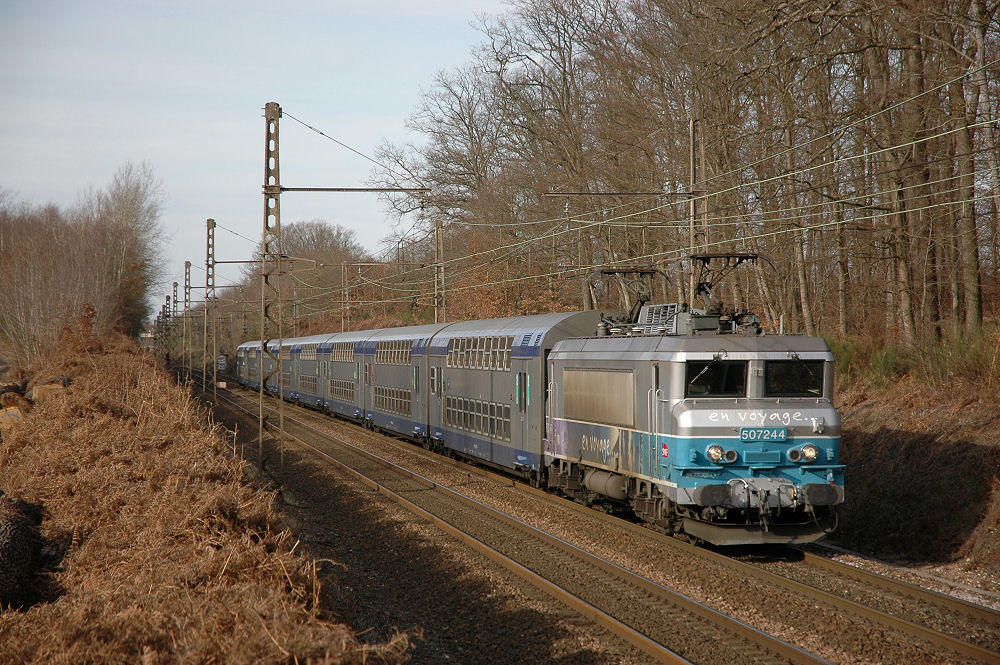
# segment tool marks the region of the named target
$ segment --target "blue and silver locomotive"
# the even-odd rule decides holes
[[[726,315],[671,304],[637,307],[638,316],[609,316],[589,311],[338,333],[285,340],[270,350],[282,359],[279,373],[258,341],[245,342],[237,350],[237,376],[242,384],[257,388],[262,376],[270,376],[267,388],[291,400],[416,440],[427,447],[510,472],[584,502],[633,513],[658,528],[719,545],[815,541],[836,526],[836,506],[844,501],[844,466],[840,464],[840,418],[833,404],[833,357],[824,340],[801,335],[761,335],[755,317]]]
[[[645,320],[668,318],[673,324],[667,333],[649,334],[649,324],[635,326],[631,334],[563,340],[549,355],[546,439],[547,483],[580,498],[595,494],[631,508],[637,516],[658,526],[716,544],[807,542],[819,538],[836,524],[834,506],[844,501],[843,466],[839,463],[840,419],[833,405],[833,357],[824,340],[801,336],[768,336],[721,333],[727,322],[717,315],[681,311],[672,305],[643,308]]]

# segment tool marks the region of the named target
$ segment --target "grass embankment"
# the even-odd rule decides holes
[[[920,350],[905,350],[856,342],[831,342],[838,360],[838,405],[844,425],[843,460],[848,468],[846,477],[848,500],[837,537],[850,546],[895,558],[937,562],[961,559],[966,566],[1000,571],[1000,336],[994,334]]]
[[[53,563],[43,576],[40,601],[27,608],[0,612],[0,663],[292,663],[399,662],[407,644],[406,635],[380,646],[360,645],[351,631],[324,613],[314,562],[297,551],[295,537],[285,530],[275,509],[275,494],[254,487],[242,463],[234,458],[222,430],[208,424],[208,416],[162,368],[124,339],[104,345],[80,335],[37,375],[64,374],[74,380],[68,392],[39,405],[0,442],[0,490],[45,506],[41,531]]]

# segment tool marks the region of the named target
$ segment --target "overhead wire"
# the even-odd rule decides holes
[[[889,150],[896,150],[925,141],[932,140],[962,129],[955,128],[940,133],[915,139],[906,143],[835,160],[780,173],[771,177],[749,182],[743,182],[722,190],[693,197],[684,202],[695,200],[702,200],[745,188],[755,187],[799,175],[803,175],[818,169],[835,168],[838,164],[856,159],[868,158]],[[710,182],[760,164],[777,159],[793,150],[799,150],[820,140],[837,135],[842,137],[849,129],[861,123],[869,121],[884,113],[888,113],[967,76],[980,68],[976,68],[951,80],[902,100],[890,106],[853,121],[845,127],[810,139],[803,144],[788,147],[777,153],[725,173],[712,176],[705,182]],[[283,114],[313,131],[352,151],[398,177],[404,177],[385,165],[369,157],[286,112]],[[609,224],[613,226],[617,219],[639,216],[659,211],[666,207],[678,204],[672,201],[667,203],[651,207],[623,216],[598,221],[586,226]],[[562,222],[568,220],[575,221],[574,217],[565,217],[521,222],[492,224],[503,228],[510,225],[534,225]],[[455,263],[497,253],[499,247],[451,259],[445,262],[446,266]],[[551,240],[554,236],[550,233],[544,233],[519,243],[514,247]],[[603,208],[588,214],[598,213],[623,208],[627,205],[634,205],[638,202],[631,202]],[[712,223],[714,219],[701,216],[698,221],[701,224]],[[619,155],[638,144],[634,144],[614,154]],[[578,231],[583,229],[569,229],[556,234]],[[660,129],[647,133],[647,137],[655,135]],[[475,226],[480,224],[473,222],[469,223],[463,222],[464,225]],[[420,222],[419,218],[411,227],[411,231]],[[975,124],[979,127],[989,122]],[[657,197],[651,197],[643,200],[652,200]],[[430,231],[423,238],[430,237]],[[597,166],[592,165],[590,172]],[[385,253],[392,252],[390,247]],[[615,155],[609,155],[604,161]],[[618,226],[631,226],[627,224]],[[987,63],[983,68],[992,63]]]
[[[216,222],[215,226],[229,233],[254,244],[259,246],[260,241],[249,238],[242,234],[220,224]]]
[[[502,251],[507,251],[504,257],[510,258],[517,249],[556,238],[566,233],[580,232],[594,226],[601,226],[634,228],[632,224],[615,223],[622,219],[628,219],[657,212],[665,208],[696,200],[702,200],[732,192],[788,179],[798,175],[806,175],[820,169],[834,169],[841,164],[858,159],[867,159],[885,152],[910,147],[922,142],[938,139],[966,128],[976,128],[992,124],[996,120],[986,120],[975,124],[950,129],[892,146],[806,166],[749,182],[742,182],[719,191],[691,197],[681,202],[673,201],[634,212],[595,221],[583,220],[583,214],[591,215],[622,208],[658,198],[654,196],[613,206],[609,206],[579,215],[547,219],[495,224],[489,226],[502,228],[533,225],[565,223],[568,227],[571,222],[583,223],[582,227],[562,229],[554,232],[550,231],[508,246],[494,248],[447,260],[444,265],[450,265],[483,257],[496,255]],[[709,183],[777,159],[794,151],[799,151],[819,141],[836,136],[839,141],[851,128],[870,121],[882,114],[891,112],[925,95],[930,94],[983,68],[997,64],[999,59],[975,68],[939,85],[911,96],[883,109],[874,112],[862,118],[854,120],[846,126],[809,139],[804,143],[791,146],[746,165],[723,173],[713,175],[702,182]],[[293,120],[361,156],[398,177],[407,177],[287,113],[282,113]],[[807,226],[799,226],[789,229],[742,237],[744,241],[777,235],[794,231],[823,228],[832,224],[844,224],[843,220]],[[748,221],[728,222],[738,215],[728,215],[714,218],[698,217],[698,225],[709,223],[713,226],[725,225],[746,225]],[[812,214],[803,215],[802,211],[814,207],[824,207],[833,202],[822,202],[800,206],[785,210],[796,212],[799,219],[808,219]],[[563,271],[552,272],[479,285],[486,286],[558,275]],[[677,226],[643,224],[644,228],[683,228],[684,220],[677,220]],[[684,250],[670,250],[669,252],[636,257],[635,260],[682,253]],[[867,219],[875,219],[886,214],[882,212],[867,216],[852,216],[852,222]],[[382,282],[361,276],[366,283],[376,286],[383,286]],[[475,227],[487,224],[474,222],[460,222],[465,226]],[[930,208],[954,204],[953,202],[943,202],[926,207]],[[619,155],[639,144],[633,144],[615,154]],[[407,232],[406,236],[421,222],[419,218]],[[649,138],[662,130],[658,129],[645,135]],[[728,239],[714,244],[729,244],[733,239]],[[417,270],[410,270],[393,277],[399,277]],[[859,195],[854,198],[868,198],[872,195]],[[919,183],[913,187],[929,185],[933,183]],[[432,231],[424,234],[423,241],[431,235]],[[475,266],[464,271],[476,270],[481,266]],[[429,284],[431,280],[425,280],[417,284]],[[408,293],[423,292],[412,288]],[[767,211],[768,216],[780,211]],[[944,178],[934,182],[946,181],[952,178]],[[755,223],[767,223],[766,218]],[[389,279],[394,276],[387,276],[378,280]],[[592,165],[590,172],[597,166]],[[386,254],[393,250],[389,247]],[[394,289],[401,292],[404,288]],[[844,203],[850,199],[841,199]],[[460,288],[476,288],[474,286]]]
[[[890,113],[922,97],[943,89],[963,79],[982,71],[986,71],[1000,64],[1000,57],[977,67],[972,68],[964,73],[933,87],[900,100],[892,105],[869,114],[861,118],[853,120],[845,127],[830,131],[824,134],[810,139],[803,144],[789,146],[780,152],[723,173],[718,174],[708,179],[706,183],[719,178],[723,178],[738,173],[743,170],[784,156],[796,150],[800,150],[816,142],[839,134],[843,136],[848,130],[874,119],[885,113]]]
[[[503,252],[500,259],[512,257],[512,250],[553,239],[563,235],[582,231],[596,226],[611,225],[632,228],[631,224],[614,224],[623,219],[629,219],[658,211],[677,204],[670,202],[665,204],[595,221],[582,219],[583,214],[547,220],[554,222],[579,222],[582,226],[557,230],[550,230],[510,245],[480,251],[446,260],[445,266],[496,255]],[[824,168],[836,168],[838,165],[861,159],[868,159],[889,152],[912,147],[918,143],[939,139],[954,133],[963,128],[952,128],[930,135],[878,149],[791,171],[732,187],[714,195],[739,189],[784,180],[793,175],[800,175]],[[796,212],[801,216],[801,210],[829,205],[825,203],[807,204],[775,211],[767,211],[768,216],[782,212]],[[703,215],[696,220],[697,224],[714,226],[718,223],[727,223],[733,216],[715,218]],[[660,228],[671,228],[680,229],[689,224],[691,220],[672,220],[677,226],[672,226],[661,223]],[[976,127],[988,125],[989,120],[972,126]],[[732,222],[735,226],[745,222]],[[644,225],[648,228],[658,228],[651,225]],[[746,217],[746,213],[740,213],[738,216]]]
[[[806,174],[821,169],[828,169],[858,159],[867,159],[887,152],[913,146],[923,142],[938,139],[967,128],[975,128],[989,125],[996,121],[987,119],[982,122],[949,129],[884,148],[846,157],[837,158],[832,162],[823,162],[780,173],[770,177],[748,182],[742,182],[722,190],[690,198],[685,201],[704,200],[742,189],[758,186],[788,179],[793,176]],[[807,146],[818,140],[838,133],[842,136],[847,130],[859,123],[868,121],[883,113],[887,113],[968,75],[972,72],[967,72],[961,76],[928,90],[911,96],[891,106],[854,121],[838,132],[829,132],[808,141],[803,145]],[[638,216],[658,211],[666,207],[677,205],[672,201],[629,214],[629,216]],[[778,153],[754,162],[751,166],[767,162],[778,158],[799,147],[793,146]],[[564,221],[566,216],[549,220],[535,220],[532,224],[552,223]],[[542,242],[551,238],[551,234],[542,234],[527,242]],[[476,253],[446,261],[448,263],[477,258]],[[595,212],[614,210],[637,202],[631,202],[620,206],[608,207]],[[701,216],[698,223],[711,223],[713,219]],[[739,169],[730,170],[728,175],[747,169],[746,165]],[[494,250],[481,251],[478,255],[491,254]],[[716,179],[728,174],[720,174],[710,179]],[[608,219],[597,223],[608,223]],[[999,58],[993,62],[1000,62]],[[650,197],[647,201],[657,197]]]
[[[553,277],[583,276],[602,268],[604,264],[591,264],[584,266],[574,266],[546,272],[494,280],[490,282],[451,287],[448,291],[453,292],[498,286]],[[832,220],[821,223],[763,232],[747,236],[744,240],[752,240],[811,230],[818,230],[849,223],[845,220]],[[634,260],[655,259],[683,258],[684,248],[650,253],[645,255],[634,257]],[[368,305],[389,304],[410,301],[411,297],[399,297],[364,301],[355,301],[353,305],[363,304]],[[946,201],[910,209],[915,212],[950,206],[963,205],[967,201]],[[706,243],[706,248],[720,247],[732,243],[731,238]],[[982,196],[975,197],[969,202],[977,202],[994,198],[990,193]],[[329,308],[319,312],[337,312],[339,308]],[[867,217],[872,218],[885,215],[887,213],[877,213]]]
[[[357,149],[327,134],[321,130],[303,121],[287,112],[286,110],[282,109],[282,116],[289,118],[312,131],[346,149],[365,159],[395,175],[402,176],[384,164],[369,156]]]

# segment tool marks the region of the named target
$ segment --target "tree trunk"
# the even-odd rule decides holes
[[[958,247],[959,269],[964,296],[964,333],[971,334],[978,330],[982,323],[980,264],[978,250],[978,241],[974,204],[974,167],[972,133],[968,125],[965,106],[965,101],[960,81],[950,85],[953,121],[958,125],[954,145],[959,183],[958,195],[961,201],[958,217]]]
[[[848,335],[847,304],[848,273],[843,223],[842,216],[843,212],[839,202],[835,205],[836,225],[836,247],[837,293],[838,327],[839,334],[843,337]]]

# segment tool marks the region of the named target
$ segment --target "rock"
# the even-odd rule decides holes
[[[32,404],[28,399],[18,392],[9,391],[0,394],[0,409],[14,408],[18,408],[25,414],[31,410]]]
[[[51,377],[35,382],[30,391],[30,395],[33,402],[43,401],[50,398],[64,393],[66,388],[71,383],[71,379],[65,376],[60,375]]]
[[[32,600],[37,595],[36,582],[41,541],[39,530],[42,518],[41,508],[21,499],[11,499],[5,496],[0,496],[0,609],[21,607]]]
[[[53,382],[41,384],[34,386],[31,392],[31,400],[35,403],[39,403],[65,393],[66,389],[62,384]]]
[[[15,424],[20,422],[24,418],[24,413],[19,407],[9,407],[7,408],[0,409],[0,435],[10,430]]]
[[[34,382],[35,386],[54,384],[64,387],[68,387],[72,383],[72,379],[63,375],[49,376],[45,379]]]
[[[17,423],[21,421],[24,417],[32,408],[32,403],[21,394],[20,387],[14,384],[3,387],[0,391],[0,435],[8,431]]]

